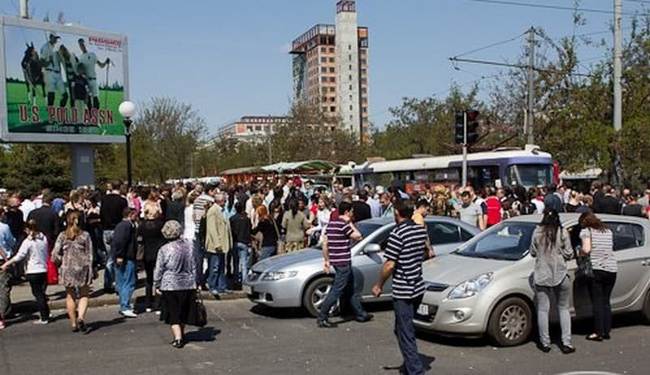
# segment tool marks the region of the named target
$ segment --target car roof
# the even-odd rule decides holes
[[[465,227],[473,227],[469,224],[467,224],[455,218],[446,216],[427,216],[425,219],[426,222],[444,222],[451,223]],[[394,217],[381,217],[379,218],[373,218],[361,221],[360,223],[372,224],[379,225],[386,225],[394,222]]]
[[[648,219],[646,218],[619,215],[605,214],[595,214],[600,219],[606,221],[620,221],[632,223],[644,224],[648,223]],[[540,223],[543,217],[543,214],[534,214],[530,215],[523,215],[514,217],[506,220],[506,222]],[[581,215],[580,213],[562,213],[559,215],[562,223],[568,223],[577,222]]]

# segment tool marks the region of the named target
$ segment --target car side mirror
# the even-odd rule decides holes
[[[365,253],[364,254],[368,255],[378,253],[382,251],[381,246],[378,244],[367,244],[363,251]]]

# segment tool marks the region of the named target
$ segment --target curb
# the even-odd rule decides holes
[[[231,293],[220,295],[218,299],[210,293],[202,290],[201,295],[204,301],[221,301],[245,299],[247,298],[246,293],[239,291],[235,291]],[[114,306],[119,305],[119,297],[115,294],[112,295],[90,298],[88,304],[89,307],[97,307]],[[55,310],[66,309],[66,299],[58,299],[53,301],[49,301],[48,304],[51,310]],[[133,296],[134,300],[142,299],[142,296]]]

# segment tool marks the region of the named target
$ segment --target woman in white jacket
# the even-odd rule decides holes
[[[21,245],[17,253],[13,258],[2,265],[1,269],[5,271],[12,265],[25,259],[25,275],[31,286],[32,293],[36,300],[41,318],[34,323],[37,324],[47,324],[49,321],[50,311],[48,305],[46,296],[47,280],[47,269],[48,249],[47,240],[44,234],[38,231],[35,220],[31,220],[26,223],[25,228],[27,236]]]

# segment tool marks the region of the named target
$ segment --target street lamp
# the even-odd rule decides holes
[[[132,118],[135,114],[136,109],[135,104],[129,101],[125,101],[120,104],[118,109],[123,118],[123,122],[125,129],[126,146],[127,168],[127,179],[128,187],[131,188],[132,186],[132,175],[131,140],[131,134],[132,130],[131,127],[133,123]]]

